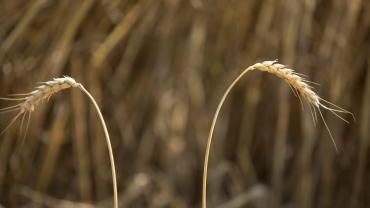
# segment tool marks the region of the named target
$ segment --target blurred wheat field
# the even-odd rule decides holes
[[[328,113],[324,115],[339,147],[337,154],[321,121],[314,127],[309,109],[302,109],[299,101],[284,83],[272,76],[256,72],[249,73],[232,93],[221,112],[216,128],[208,177],[208,207],[226,208],[249,207],[257,208],[274,207],[337,207],[370,207],[370,2],[363,0],[301,0],[297,1],[277,0],[220,0],[216,1],[144,0],[139,1],[101,0],[32,0],[2,0],[0,6],[0,96],[31,91],[35,83],[68,74],[85,85],[99,103],[110,131],[116,164],[121,207],[200,207],[204,149],[213,114],[220,98],[232,80],[246,67],[260,61],[277,59],[320,85],[314,87],[320,96],[352,112],[357,119],[347,124]],[[55,96],[33,113],[25,144],[21,146],[22,133],[19,122],[0,137],[0,207],[112,207],[111,173],[104,135],[93,108],[80,92],[72,90]],[[0,114],[0,131],[4,128],[12,118],[13,114]],[[1,101],[0,108],[13,103]]]

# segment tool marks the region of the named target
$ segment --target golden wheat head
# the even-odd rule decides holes
[[[299,99],[303,105],[301,97],[307,102],[313,118],[314,123],[318,122],[317,121],[317,112],[318,112],[327,130],[334,145],[336,151],[338,152],[338,148],[332,135],[331,131],[326,123],[322,113],[321,108],[328,110],[335,115],[344,121],[349,122],[339,115],[339,113],[347,113],[353,115],[353,114],[319,97],[313,90],[314,89],[310,84],[311,82],[303,78],[301,74],[297,73],[293,70],[284,65],[280,64],[276,61],[266,61],[259,63],[250,66],[246,69],[230,84],[225,92],[222,97],[219,103],[213,118],[210,130],[208,136],[204,162],[203,180],[202,201],[202,207],[206,208],[206,191],[207,181],[208,163],[209,157],[213,134],[219,113],[223,104],[231,90],[246,73],[250,71],[257,70],[271,73],[284,80],[291,88],[293,92]]]
[[[51,96],[63,90],[71,88],[76,88],[80,89],[83,93],[87,95],[94,106],[99,116],[100,121],[103,127],[108,148],[112,174],[113,185],[114,203],[114,207],[118,208],[118,196],[117,185],[114,160],[113,155],[113,151],[111,145],[110,138],[105,122],[98,106],[92,95],[85,89],[83,85],[77,82],[72,78],[68,76],[65,76],[61,78],[55,78],[49,81],[40,83],[32,92],[24,94],[15,94],[10,97],[6,98],[0,98],[1,100],[14,101],[21,102],[17,104],[9,107],[0,109],[0,113],[18,112],[14,117],[4,129],[4,130],[0,132],[0,136],[9,128],[15,123],[20,116],[22,116],[21,123],[21,130],[26,115],[28,115],[27,119],[27,123],[24,135],[25,139],[28,130],[29,122],[31,118],[31,114],[37,106],[45,101],[49,100]],[[23,138],[22,145],[24,140]]]

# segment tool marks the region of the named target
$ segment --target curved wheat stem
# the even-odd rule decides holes
[[[109,133],[106,126],[104,119],[100,110],[96,102],[91,94],[84,88],[82,84],[81,83],[78,87],[88,96],[90,100],[93,104],[99,116],[99,118],[103,127],[106,140],[108,147],[109,155],[111,163],[111,169],[113,181],[113,185],[114,201],[114,207],[117,208],[118,208],[118,198],[117,183],[116,176],[115,165],[114,160],[112,147],[111,145]]]
[[[0,136],[16,122],[18,118],[22,116],[21,124],[21,128],[22,128],[24,120],[26,114],[28,114],[27,119],[26,130],[24,136],[25,139],[31,114],[39,104],[50,99],[51,96],[60,91],[65,89],[74,88],[79,88],[83,93],[87,95],[90,100],[93,104],[99,116],[99,118],[104,130],[111,166],[113,184],[114,204],[114,208],[118,208],[118,196],[116,174],[113,152],[108,131],[103,117],[101,112],[96,102],[91,94],[85,89],[83,85],[77,82],[73,78],[66,76],[60,78],[54,78],[52,81],[42,82],[40,86],[36,87],[34,91],[24,94],[16,94],[9,98],[0,98],[0,100],[15,101],[20,101],[22,102],[15,105],[0,109],[0,113],[5,113],[17,111],[16,115],[4,129],[0,132]]]
[[[253,70],[265,71],[273,74],[286,81],[291,88],[293,92],[299,99],[302,102],[301,96],[309,104],[310,110],[314,108],[314,112],[312,114],[314,121],[317,120],[316,109],[318,110],[321,118],[324,123],[326,128],[333,143],[336,151],[338,152],[337,146],[330,130],[326,123],[321,111],[320,108],[321,107],[331,112],[335,115],[342,119],[344,119],[337,114],[340,113],[347,113],[353,115],[353,114],[321,98],[313,91],[313,87],[309,85],[310,81],[305,80],[301,75],[297,73],[293,70],[288,68],[284,65],[280,64],[276,61],[265,61],[261,63],[257,63],[253,65],[242,71],[240,75],[236,78],[233,81],[228,87],[221,99],[218,105],[211,124],[210,130],[208,135],[206,148],[204,161],[204,165],[202,185],[202,208],[206,208],[207,180],[209,157],[213,135],[216,123],[221,109],[226,99],[230,92],[233,88],[246,73]],[[326,105],[321,102],[319,101],[323,101]],[[332,107],[326,106],[328,105]]]

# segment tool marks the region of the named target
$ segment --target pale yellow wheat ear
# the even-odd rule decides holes
[[[0,109],[0,113],[16,112],[16,114],[7,126],[0,132],[0,136],[17,121],[18,118],[22,116],[21,123],[21,128],[22,128],[24,120],[27,114],[27,123],[24,138],[26,135],[32,111],[34,111],[37,106],[43,102],[49,100],[51,96],[60,91],[66,89],[72,88],[76,88],[80,89],[83,93],[87,95],[90,100],[93,104],[97,112],[104,131],[110,159],[112,176],[113,184],[114,204],[114,208],[118,208],[118,196],[116,174],[115,166],[112,147],[111,145],[110,138],[104,119],[98,106],[92,95],[85,89],[83,85],[77,82],[73,78],[66,76],[60,78],[55,78],[51,81],[43,82],[33,91],[29,93],[23,94],[14,94],[7,98],[0,98],[0,100],[15,101],[19,102],[18,104],[8,107]]]
[[[254,70],[265,71],[273,74],[284,80],[288,83],[291,88],[293,92],[299,99],[302,104],[302,98],[307,102],[311,111],[314,122],[318,121],[317,120],[317,111],[321,118],[324,123],[327,130],[336,150],[338,153],[338,149],[330,130],[326,123],[321,111],[321,108],[328,110],[335,115],[346,122],[347,122],[344,118],[339,115],[339,113],[347,113],[353,115],[353,114],[321,98],[313,91],[313,87],[309,85],[310,81],[305,80],[301,75],[297,73],[293,70],[288,68],[284,65],[280,64],[276,61],[265,61],[261,63],[257,63],[251,66],[246,69],[230,84],[220,100],[213,118],[208,137],[207,142],[204,161],[203,179],[202,196],[202,208],[206,208],[207,175],[208,169],[208,164],[211,145],[213,134],[217,120],[219,114],[223,104],[231,90],[247,72]]]

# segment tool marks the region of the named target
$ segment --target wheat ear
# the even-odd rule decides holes
[[[276,61],[265,61],[261,63],[257,63],[251,66],[246,69],[230,84],[220,100],[213,118],[208,137],[207,142],[204,161],[203,179],[202,196],[202,208],[206,208],[207,177],[209,157],[213,135],[218,116],[223,105],[228,95],[233,88],[246,73],[250,71],[256,70],[268,72],[273,74],[286,81],[291,88],[293,92],[299,99],[302,102],[301,96],[308,103],[311,111],[314,122],[318,121],[317,120],[317,115],[316,110],[318,111],[321,118],[324,123],[326,128],[333,143],[336,151],[338,152],[337,146],[330,130],[326,123],[324,118],[320,109],[321,108],[328,110],[335,115],[346,122],[348,122],[342,117],[337,113],[347,113],[353,115],[353,114],[321,98],[313,91],[313,87],[309,85],[310,81],[304,79],[301,75],[297,73],[293,70],[288,68],[284,65],[280,64]]]
[[[73,78],[66,76],[60,78],[54,78],[52,81],[42,82],[40,86],[36,87],[34,91],[24,94],[15,94],[8,98],[0,98],[1,100],[16,101],[21,101],[18,104],[8,107],[0,109],[0,113],[17,112],[15,116],[0,134],[0,136],[9,128],[13,125],[20,116],[22,116],[21,127],[23,126],[23,122],[26,114],[28,114],[28,119],[26,129],[24,136],[25,138],[27,131],[29,122],[32,111],[34,111],[37,106],[43,102],[49,100],[51,96],[60,91],[65,89],[74,88],[79,88],[83,93],[87,95],[90,100],[93,104],[99,116],[100,121],[103,127],[104,131],[110,159],[112,176],[113,184],[114,204],[114,208],[118,208],[118,196],[116,174],[113,152],[108,131],[103,117],[101,112],[96,102],[91,94],[85,89],[83,85],[77,82]]]

